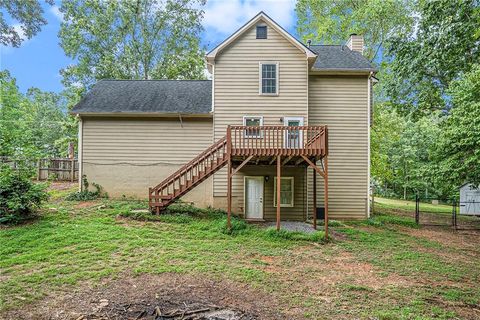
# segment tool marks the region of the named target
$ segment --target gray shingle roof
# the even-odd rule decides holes
[[[331,70],[358,71],[375,71],[374,67],[361,53],[350,50],[347,46],[341,45],[311,45],[310,49],[315,52],[318,56],[311,70],[327,71]]]
[[[74,114],[97,113],[171,113],[194,114],[207,114],[211,111],[212,85],[210,80],[102,80],[97,83],[94,86],[86,95],[72,110]]]

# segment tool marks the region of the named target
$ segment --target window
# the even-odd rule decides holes
[[[260,63],[260,94],[265,95],[278,95],[278,63]]]
[[[263,117],[261,116],[245,116],[243,119],[243,125],[247,127],[253,127],[253,129],[246,129],[244,135],[245,137],[250,138],[259,138],[261,137],[261,133],[259,129],[255,129],[255,127],[258,127],[263,126]]]
[[[259,39],[267,39],[267,26],[257,26],[256,29],[256,38]]]
[[[293,207],[294,205],[294,178],[292,177],[281,177],[280,196],[280,206],[283,207]],[[277,205],[277,179],[278,178],[274,177],[274,207],[278,206]]]

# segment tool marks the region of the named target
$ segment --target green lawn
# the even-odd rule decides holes
[[[465,317],[469,307],[480,303],[478,284],[480,280],[480,246],[468,250],[468,260],[462,250],[450,246],[440,239],[428,239],[413,233],[420,231],[405,218],[382,213],[366,221],[341,224],[331,228],[343,239],[323,243],[323,232],[311,235],[283,232],[278,234],[273,230],[263,229],[235,220],[233,233],[226,232],[224,216],[218,213],[172,214],[157,217],[152,221],[132,220],[131,210],[146,205],[142,202],[105,200],[81,204],[63,200],[65,192],[55,192],[51,202],[45,205],[40,218],[25,225],[0,229],[0,313],[24,306],[57,291],[65,292],[81,283],[91,286],[103,279],[116,279],[119,275],[172,272],[182,274],[190,274],[235,281],[269,293],[281,310],[308,318],[358,317],[362,318],[375,317],[383,319],[417,319]],[[394,206],[395,202],[389,200],[385,205]],[[404,204],[404,209],[408,209],[411,204]]]
[[[392,199],[377,197],[375,197],[375,204],[378,204],[380,209],[381,208],[396,209],[410,211],[415,211],[416,204],[415,201],[402,200],[398,199]],[[431,203],[421,202],[420,207],[422,211],[426,211],[434,213],[445,213],[452,214],[452,205],[443,205],[441,204],[435,205]]]

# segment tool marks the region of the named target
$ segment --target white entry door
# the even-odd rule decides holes
[[[285,148],[289,148],[296,149],[303,148],[303,132],[300,130],[291,129],[286,131],[285,142]],[[285,117],[284,120],[284,125],[287,126],[291,127],[302,126],[304,125],[304,118],[302,117]]]
[[[258,177],[245,177],[245,215],[246,219],[263,219],[263,202],[264,180],[264,176]]]

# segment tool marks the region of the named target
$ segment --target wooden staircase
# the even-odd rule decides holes
[[[208,148],[188,163],[183,166],[156,186],[149,189],[149,207],[151,211],[158,214],[174,201],[184,195],[213,174],[227,164],[228,160],[227,153],[227,138],[223,137]]]

